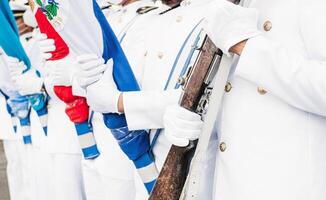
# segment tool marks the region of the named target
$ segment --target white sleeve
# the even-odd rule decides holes
[[[325,77],[326,71],[326,60],[322,61],[310,59],[299,53],[295,53],[294,49],[290,49],[279,43],[269,40],[262,36],[249,39],[243,51],[236,69],[236,75],[237,75],[257,84],[259,86],[264,87],[267,91],[293,106],[302,110],[316,114],[326,116],[326,81]]]
[[[72,92],[74,96],[77,96],[86,97],[86,89],[82,88],[79,84],[76,78],[74,76],[72,83]]]
[[[1,55],[0,53],[0,89],[4,91],[5,92],[11,90],[15,90],[14,84],[13,83],[9,75],[9,71],[4,56],[6,56],[4,52],[3,51]]]
[[[123,93],[124,110],[127,121],[128,126],[130,130],[150,129],[154,129],[163,128],[163,117],[166,107],[170,105],[177,104],[180,96],[180,90],[170,89],[172,90],[160,91],[149,91],[131,92],[127,92]]]

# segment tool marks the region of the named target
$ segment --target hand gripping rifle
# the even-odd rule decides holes
[[[230,69],[231,63],[229,58],[223,57],[222,51],[218,49],[207,35],[203,39],[202,45],[197,50],[197,57],[193,65],[189,67],[188,71],[185,77],[180,77],[179,82],[182,86],[183,91],[179,102],[180,106],[189,110],[205,116],[205,121],[203,130],[199,141],[191,141],[187,147],[179,147],[172,145],[158,179],[155,185],[149,200],[180,200],[197,199],[200,176],[206,151],[211,133],[213,129],[215,120],[217,116],[224,91],[225,86]],[[212,89],[211,85],[215,79],[215,84]],[[180,199],[181,192],[182,194]]]
[[[149,199],[150,200],[199,200],[198,196],[202,170],[204,165],[203,164],[209,141],[219,110],[228,76],[231,69],[231,59],[223,55],[222,51],[220,51],[206,34],[201,46],[197,51],[197,57],[194,64],[189,67],[186,77],[181,77],[179,82],[183,87],[183,91],[179,102],[180,106],[205,117],[204,126],[199,140],[195,141],[191,141],[187,147],[179,147],[172,145],[162,169]],[[239,4],[241,0],[228,0],[235,4]],[[209,87],[214,79],[215,82],[214,87]]]
[[[195,113],[203,114],[207,108],[207,104],[212,90],[209,86],[218,70],[222,56],[222,52],[215,46],[207,35],[205,35],[200,48],[196,50],[197,57],[193,65],[189,67],[185,77],[180,77],[179,82],[182,86],[183,91],[179,101],[180,106]],[[189,169],[190,162],[195,150],[198,141],[190,141],[190,144],[186,147],[180,147],[173,145],[172,146],[169,152],[166,160],[155,185],[149,200],[179,200]]]

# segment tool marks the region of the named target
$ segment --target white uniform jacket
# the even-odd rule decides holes
[[[192,48],[197,45],[196,40],[203,27],[204,14],[206,9],[205,3],[212,0],[187,1],[187,4],[183,4],[179,7],[163,13],[152,16],[148,22],[144,32],[145,42],[138,52],[142,51],[142,56],[143,60],[131,65],[133,70],[141,86],[141,92],[128,92],[123,94],[125,113],[129,129],[152,129],[163,128],[163,115],[165,110],[168,105],[172,105],[178,102],[180,92],[175,88],[177,81],[186,65],[188,59],[191,54]],[[171,144],[167,140],[162,131],[157,141],[153,150],[156,157],[156,163],[159,169],[163,164]],[[154,137],[156,131],[152,131],[151,137]]]
[[[234,74],[229,80],[232,86],[231,90],[225,94],[221,116],[217,121],[218,135],[220,144],[216,150],[217,155],[214,199],[225,200],[309,200],[324,200],[326,196],[326,133],[326,80],[324,76],[326,72],[326,28],[325,15],[326,2],[321,0],[290,0],[286,1],[278,0],[273,1],[261,0],[244,0],[244,7],[256,8],[259,12],[259,20],[258,27],[262,30],[263,34],[248,41],[238,63]]]
[[[101,56],[101,49],[103,48],[101,31],[95,18],[96,17],[91,17],[77,14],[80,12],[85,13],[93,12],[92,0],[87,0],[75,2],[70,0],[66,1],[59,0],[57,1],[59,8],[57,17],[50,21],[55,29],[68,45],[70,52],[69,57],[74,58],[80,54],[91,53],[96,53]],[[65,103],[59,100],[54,93],[51,81],[51,76],[45,82],[45,86],[51,97],[52,97],[49,103],[48,136],[49,140],[48,148],[50,152],[67,153],[81,153],[76,131],[73,123],[69,119],[65,112]],[[95,24],[92,28],[93,32],[88,31],[89,29],[89,24]],[[88,41],[93,40],[99,42],[83,42],[81,41]],[[88,24],[87,26],[83,25]]]
[[[97,160],[96,165],[101,173],[109,177],[113,177],[117,179],[130,179],[130,177],[133,177],[134,167],[131,162],[124,154],[120,148],[116,140],[113,136],[110,131],[105,125],[103,119],[103,115],[97,112],[95,112],[92,119],[93,130],[97,145],[101,155]],[[123,35],[129,34],[129,28],[135,24],[141,15],[136,12],[138,8],[146,6],[152,6],[155,4],[149,0],[144,1],[137,1],[119,9],[114,11],[108,12],[106,14],[107,19],[116,35],[117,35],[118,40],[123,41],[124,38]],[[139,39],[135,39],[133,43],[124,47],[125,52],[130,52],[130,47],[135,45],[134,43]],[[128,61],[133,63],[136,61],[133,61],[134,57],[128,57]]]
[[[6,106],[6,102],[4,97],[1,93],[0,96],[0,139],[11,140],[18,140],[22,139],[22,134],[21,136],[18,132],[16,133],[14,132],[13,125],[10,114],[7,111]],[[9,71],[8,70],[6,61],[4,57],[4,53],[0,46],[0,90],[1,90],[5,93],[9,91],[11,91],[15,89],[9,75]],[[18,121],[16,118],[15,122],[18,123]]]

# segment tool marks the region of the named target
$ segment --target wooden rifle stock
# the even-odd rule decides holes
[[[216,73],[223,53],[217,48],[207,35],[206,35],[199,50],[200,51],[193,66],[189,67],[186,77],[180,78],[180,82],[183,86],[183,92],[180,99],[180,106],[197,113],[202,114],[206,106],[207,100],[207,95],[209,95],[210,88],[208,86]],[[191,141],[187,147],[179,147],[172,145],[165,162],[149,199],[150,200],[179,200],[181,193],[187,177],[189,166],[197,145],[197,141]]]

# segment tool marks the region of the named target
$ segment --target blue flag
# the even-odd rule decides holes
[[[24,62],[28,69],[32,66],[21,44],[19,37],[18,28],[17,30],[16,22],[8,3],[8,0],[0,0],[0,22],[1,26],[0,31],[0,45],[6,53],[8,55],[12,57],[14,57]]]
[[[31,67],[31,63],[20,41],[19,35],[15,19],[11,10],[9,6],[8,0],[0,0],[0,26],[1,24],[0,33],[0,45],[5,52],[9,56],[14,57],[21,61],[23,61],[27,68],[25,71],[29,70]],[[47,114],[48,114],[46,106],[47,99],[47,95],[44,93],[42,94],[28,95],[28,99],[37,113],[41,120],[43,129],[46,135],[47,133]],[[14,96],[21,98],[19,94],[17,94]]]
[[[109,114],[104,114],[104,121],[106,125],[111,131],[113,135],[119,143],[120,147],[123,151],[133,162],[138,171],[141,178],[149,194],[150,193],[156,181],[158,174],[154,161],[150,151],[150,144],[149,133],[145,130],[140,130],[130,131],[128,128],[125,116],[111,113]],[[103,40],[103,51],[102,58],[106,61],[112,58],[114,63],[113,68],[113,77],[119,90],[124,92],[131,91],[139,91],[140,88],[126,57],[114,33],[104,15],[95,0],[93,0],[93,4],[94,14],[101,27]]]

